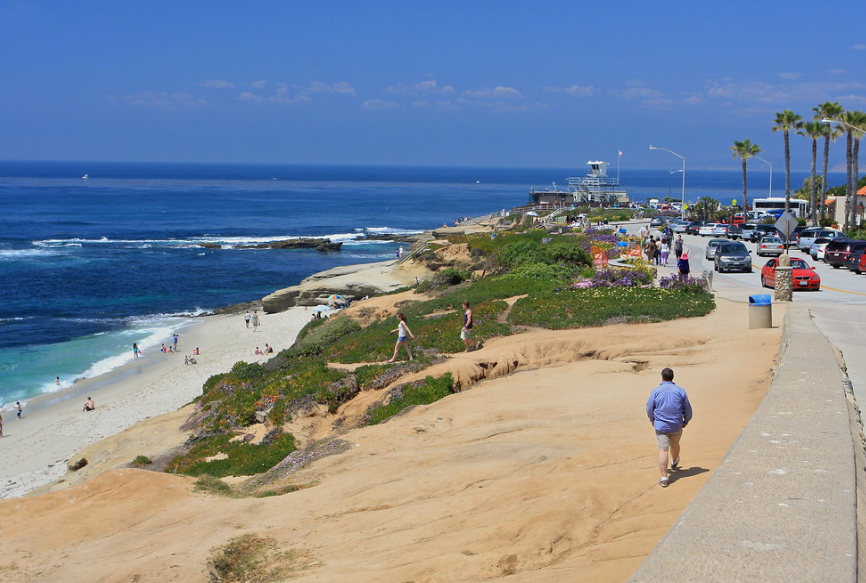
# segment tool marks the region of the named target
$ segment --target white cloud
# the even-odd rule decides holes
[[[492,89],[487,88],[476,91],[464,91],[463,95],[470,98],[487,99],[512,99],[521,98],[522,96],[521,92],[514,88],[509,87],[498,86]]]
[[[386,110],[395,108],[400,106],[396,103],[378,99],[371,99],[363,102],[363,108],[373,110]]]
[[[196,97],[187,93],[179,92],[172,93],[166,92],[142,91],[134,94],[122,97],[122,100],[135,107],[141,107],[147,109],[155,109],[167,111],[175,111],[200,107],[208,104],[206,100],[201,98]]]
[[[597,89],[593,86],[586,86],[572,85],[568,87],[543,87],[542,90],[551,93],[561,92],[577,97],[590,97],[597,93]]]
[[[429,80],[413,84],[397,84],[386,88],[385,91],[390,93],[404,95],[427,95],[452,94],[456,92],[451,85],[439,86],[436,80]]]
[[[244,91],[238,95],[238,99],[242,101],[248,101],[258,103],[263,102],[264,98],[260,96],[248,91]]]
[[[866,50],[866,44],[856,44],[858,45],[854,45],[852,48],[856,50]]]
[[[780,72],[782,73],[778,73],[778,77],[782,79],[789,80],[795,80],[803,76],[799,73],[787,72]]]
[[[341,82],[330,84],[321,82],[311,81],[306,91],[308,93],[330,93],[348,95],[354,96],[356,93],[355,89],[347,82]]]
[[[264,80],[257,80],[259,81],[254,81],[249,84],[251,87],[256,88],[262,89],[266,87],[268,81]]]
[[[197,85],[204,87],[221,89],[228,88],[233,88],[236,86],[234,84],[228,81],[217,79],[209,79],[201,82]]]

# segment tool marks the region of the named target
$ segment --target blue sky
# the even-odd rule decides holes
[[[866,3],[861,0],[818,1],[640,2],[635,1],[510,3],[499,1],[355,1],[164,2],[0,0],[0,120],[0,159],[411,165],[467,165],[584,168],[588,159],[615,162],[620,149],[622,167],[679,169],[681,160],[665,152],[648,150],[651,144],[678,152],[692,169],[738,169],[728,146],[747,137],[760,145],[777,172],[784,172],[782,135],[769,131],[776,112],[787,108],[810,118],[811,107],[828,100],[866,112]],[[810,140],[792,135],[792,169],[809,170]],[[832,165],[844,165],[843,144],[832,147]]]

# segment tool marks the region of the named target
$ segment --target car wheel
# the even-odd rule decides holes
[[[857,269],[852,269],[852,271],[856,274],[860,275],[861,274],[861,270]]]
[[[719,267],[717,263],[714,263],[713,266],[714,271],[719,272]]]
[[[765,279],[763,275],[761,275],[760,279],[761,287],[768,287],[766,284]]]
[[[832,264],[831,266],[835,269],[838,269],[842,266],[840,265]]]

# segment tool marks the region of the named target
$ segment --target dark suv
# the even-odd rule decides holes
[[[866,246],[866,241],[857,240],[837,239],[829,242],[825,250],[825,262],[832,266],[833,268],[838,269],[842,267],[846,259],[851,255],[855,254],[859,255]]]
[[[697,221],[692,221],[687,225],[685,230],[686,234],[696,235],[699,234],[699,229],[706,223],[702,219]]]
[[[749,234],[749,240],[752,242],[757,242],[766,236],[781,236],[778,230],[774,225],[766,224],[758,224]]]

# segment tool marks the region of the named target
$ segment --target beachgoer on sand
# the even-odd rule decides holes
[[[87,412],[88,411],[92,411],[96,408],[94,402],[91,397],[90,398],[89,396],[84,405],[83,411]]]
[[[136,342],[133,345],[133,350],[134,358],[137,359],[139,358],[141,351],[138,346]]]
[[[252,325],[254,333],[256,331],[257,331],[260,324],[259,315],[258,317],[257,311],[254,310],[253,313],[251,320]]]
[[[266,354],[270,354],[274,352],[273,347],[269,346],[270,345],[266,343],[264,353]]]
[[[260,355],[263,354],[258,346],[256,346],[254,354],[256,355]]]
[[[2,413],[0,413],[0,438],[4,437],[3,430],[3,422]]]
[[[56,386],[60,386],[60,378],[58,375],[55,379],[55,384]]]
[[[395,345],[393,357],[387,362],[392,363],[396,360],[400,346],[402,345],[405,349],[408,355],[410,361],[414,359],[408,343],[408,338],[416,339],[408,327],[405,315],[402,312],[397,314],[398,322],[398,328],[391,330],[391,334],[397,333],[398,337]]]
[[[471,338],[471,331],[474,325],[473,314],[468,301],[464,301],[462,305],[464,310],[464,322],[460,336],[461,340],[463,340],[466,352],[470,352],[470,343],[474,348],[478,348],[478,341]]]
[[[20,419],[22,418],[23,410],[23,406],[20,401],[16,401],[15,410],[16,408],[17,414],[17,418]]]
[[[677,471],[680,466],[680,441],[683,430],[692,419],[693,411],[685,390],[673,383],[674,375],[672,369],[666,367],[661,372],[662,383],[652,390],[646,405],[646,413],[655,430],[658,449],[658,465],[661,477],[659,483],[662,488],[669,486],[668,458],[670,452],[670,471]]]
[[[195,356],[196,355],[200,355],[200,351],[198,347],[196,347],[194,351]]]
[[[245,314],[244,319],[246,328],[249,328],[250,326],[251,317],[249,312],[248,310]]]
[[[174,351],[177,352],[178,336],[179,335],[175,333],[176,334],[173,334],[172,344],[173,342]]]

